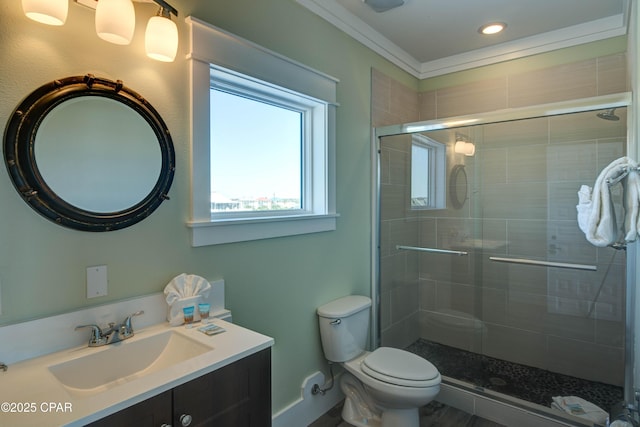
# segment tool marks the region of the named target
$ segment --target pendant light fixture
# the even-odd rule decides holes
[[[97,35],[102,39],[115,44],[124,45],[129,45],[132,39],[135,27],[135,11],[131,0],[99,0],[97,4],[95,18],[95,26]]]
[[[159,1],[160,7],[156,16],[151,17],[148,22],[145,33],[145,48],[147,56],[153,59],[164,62],[172,62],[175,58],[178,46],[178,32],[176,24],[170,18],[171,13],[177,16],[177,11],[163,1]]]
[[[23,10],[26,16],[35,21],[49,25],[60,26],[64,24],[66,20],[68,12],[68,0],[22,0],[22,4]]]
[[[104,40],[119,45],[127,45],[131,43],[135,28],[135,10],[132,0],[75,0],[75,3],[95,10],[95,29],[98,36]],[[148,56],[153,59],[165,62],[173,62],[177,52],[179,35],[176,23],[171,20],[171,14],[178,17],[178,11],[164,0],[135,0],[135,1],[147,3],[153,2],[160,6],[156,16],[152,16],[148,22],[145,33],[145,49]],[[48,25],[63,25],[67,17],[70,0],[21,0],[24,13],[29,18]]]

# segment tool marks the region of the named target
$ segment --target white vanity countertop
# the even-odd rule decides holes
[[[171,327],[165,323],[137,330],[135,336],[121,343],[95,348],[84,346],[61,351],[10,365],[6,372],[0,371],[0,426],[82,426],[116,412],[257,352],[272,346],[274,339],[222,320],[214,320],[215,324],[222,326],[227,331],[217,335],[207,336],[195,328]],[[82,397],[72,395],[66,387],[59,382],[48,368],[53,365],[90,354],[97,351],[108,351],[110,346],[124,345],[168,330],[178,333],[214,349],[203,354],[172,365],[167,368],[132,379],[128,379],[103,391]]]

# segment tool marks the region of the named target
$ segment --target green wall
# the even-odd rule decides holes
[[[371,65],[417,86],[417,82],[292,0],[171,1],[181,14],[178,22],[181,38],[178,59],[169,65],[151,60],[144,55],[144,26],[156,7],[135,2],[138,19],[134,40],[130,46],[117,46],[98,39],[93,28],[94,12],[71,2],[66,26],[52,28],[27,19],[22,12],[19,0],[0,1],[0,121],[4,127],[15,106],[33,89],[57,78],[88,73],[122,81],[146,97],[161,114],[171,131],[176,149],[177,170],[169,199],[150,218],[125,230],[106,233],[80,232],[60,227],[40,217],[16,194],[5,168],[0,168],[0,296],[2,307],[0,326],[112,301],[161,291],[171,278],[185,271],[211,279],[225,278],[227,306],[233,312],[234,322],[276,338],[273,350],[273,405],[275,413],[299,397],[301,381],[313,372],[326,369],[320,345],[314,308],[328,301],[350,293],[370,293],[370,73]],[[332,232],[192,249],[187,226],[189,199],[189,154],[188,71],[184,57],[188,44],[185,17],[192,15],[340,79],[338,87],[337,138],[337,230]],[[109,296],[87,300],[85,294],[86,266],[108,265]]]

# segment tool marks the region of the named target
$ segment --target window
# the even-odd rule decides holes
[[[191,217],[188,223],[192,233],[192,246],[199,246],[335,230],[336,221],[335,202],[334,130],[336,80],[277,54],[190,17],[187,21],[192,31],[191,74],[192,80],[192,135],[191,139],[192,183]]]
[[[444,209],[446,206],[445,196],[446,176],[446,149],[445,145],[420,134],[415,134],[412,136],[411,159],[411,209]]]

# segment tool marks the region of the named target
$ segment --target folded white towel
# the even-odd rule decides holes
[[[618,177],[627,170],[637,168],[637,164],[631,159],[626,156],[615,160],[602,170],[595,182],[593,189],[583,185],[578,193],[579,202],[577,206],[579,227],[585,234],[587,240],[596,246],[603,247],[613,244],[617,241],[619,232],[616,219],[616,215],[610,191],[609,181]],[[625,223],[622,233],[628,241],[635,240],[637,233],[639,187],[640,183],[636,173],[632,173],[625,178],[623,186],[625,193],[625,208],[629,215],[625,215]],[[629,181],[629,176],[633,177]]]
[[[589,420],[596,424],[604,425],[607,421],[608,413],[594,404],[576,396],[558,396],[552,398],[553,401],[551,407],[581,418]]]
[[[171,326],[177,326],[183,324],[184,320],[182,309],[187,306],[195,306],[200,302],[200,298],[207,298],[212,285],[205,279],[196,275],[188,275],[184,273],[172,279],[166,286],[164,290],[168,307],[167,319]],[[197,307],[194,307],[194,320],[200,320]]]

